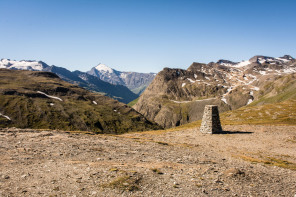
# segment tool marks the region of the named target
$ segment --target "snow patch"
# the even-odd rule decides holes
[[[221,100],[222,101],[227,104],[228,104],[226,98],[223,97]]]
[[[248,61],[243,61],[237,64],[233,65],[233,67],[240,68],[248,65],[252,62]]]
[[[221,99],[224,103],[228,104],[226,99],[225,96],[226,96],[232,91],[233,87],[228,87],[228,88],[225,94],[223,94]]]
[[[195,74],[194,73],[194,78],[197,79],[197,75]]]
[[[94,68],[97,69],[95,70],[106,72],[113,73],[113,69],[109,67],[104,64],[100,64]]]
[[[51,103],[48,105],[53,106],[54,106],[54,103]]]
[[[189,78],[186,79],[188,80],[192,83],[195,83],[195,81]]]
[[[1,116],[9,120],[11,120],[10,117],[7,116],[2,114],[1,112],[0,115]]]
[[[267,75],[266,72],[267,71],[260,71],[258,72],[262,75]]]
[[[285,73],[295,73],[296,72],[296,68],[287,68],[282,71]]]
[[[279,57],[277,58],[276,59],[281,61],[285,63],[291,61],[286,59],[280,58]]]
[[[92,101],[93,103],[93,104],[97,105],[97,102],[96,101]]]
[[[260,58],[258,59],[260,64],[261,64],[265,62],[266,62],[266,60],[262,58]],[[269,60],[268,59],[268,61],[269,61]]]
[[[6,59],[2,59],[0,62],[0,68],[14,69],[21,70],[30,70],[41,71],[43,68],[42,64],[36,61],[27,61],[21,60],[23,61],[18,61]]]
[[[48,97],[49,98],[55,99],[58,100],[63,101],[61,98],[53,96],[47,95],[46,93],[39,91],[36,92],[44,95]]]
[[[249,99],[247,103],[247,105],[251,104],[253,101],[253,99]]]
[[[186,84],[187,83],[182,83],[182,87],[184,87]]]
[[[258,87],[255,87],[251,88],[252,90],[259,91],[261,89]]]
[[[233,64],[227,63],[220,63],[220,65],[229,67],[233,66]]]
[[[126,79],[127,77],[127,73],[121,73],[120,76],[120,78]]]

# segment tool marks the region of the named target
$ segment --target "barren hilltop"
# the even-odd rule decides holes
[[[7,196],[289,196],[293,197],[296,192],[296,154],[295,150],[296,142],[295,126],[264,126],[239,125],[222,127],[229,132],[223,135],[204,135],[199,132],[199,128],[178,130],[156,131],[118,135],[92,135],[85,133],[37,130],[1,129],[0,134],[1,147],[0,152],[1,159],[0,164],[0,196]]]

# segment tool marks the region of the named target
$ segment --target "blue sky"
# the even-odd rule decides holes
[[[26,59],[33,60],[41,60],[50,65],[61,66],[71,70],[87,71],[99,63],[103,63],[118,70],[124,71],[157,72],[165,67],[180,68],[188,68],[192,62],[201,62],[206,63],[220,59],[227,59],[235,61],[239,61],[248,59],[255,55],[280,56],[289,54],[296,58],[296,0],[288,0],[182,0],[107,0],[103,1],[97,0],[0,0],[0,58],[6,58],[18,60]]]

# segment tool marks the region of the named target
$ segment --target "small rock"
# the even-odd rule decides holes
[[[7,175],[1,175],[1,179],[8,179],[11,178]]]
[[[205,190],[202,190],[203,193],[207,194],[209,193]]]
[[[236,168],[231,168],[223,172],[224,175],[228,177],[241,175],[244,176],[245,174],[246,173]]]
[[[30,175],[28,174],[24,174],[20,177],[22,178],[26,178]]]

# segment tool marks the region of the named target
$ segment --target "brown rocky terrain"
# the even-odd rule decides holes
[[[94,135],[90,133],[35,130],[30,129],[22,130],[13,128],[0,130],[0,196],[139,196],[289,196],[293,197],[296,193],[296,126],[269,126],[237,125],[235,126],[224,126],[225,134],[207,135],[199,133],[199,128],[180,130],[153,131],[138,133],[129,133],[121,135]]]
[[[210,104],[219,106],[220,112],[232,110],[254,103],[258,105],[266,103],[267,97],[271,97],[283,93],[285,89],[287,94],[278,100],[282,101],[286,99],[295,98],[295,86],[296,60],[289,56],[277,58],[262,56],[255,56],[249,60],[238,63],[224,60],[220,60],[216,63],[203,64],[201,63],[193,63],[187,70],[164,68],[154,79],[133,107],[147,118],[156,122],[165,128],[169,128],[181,125],[201,119],[204,106]]]

